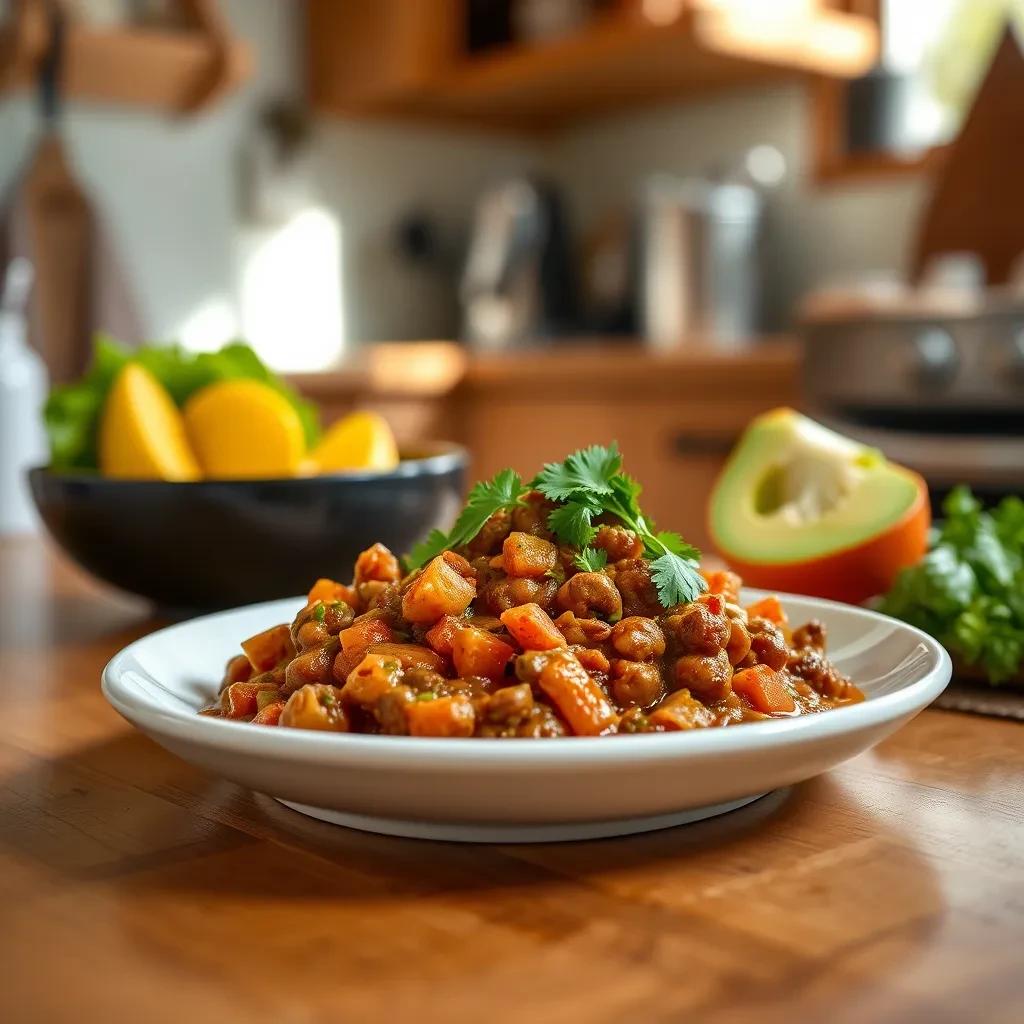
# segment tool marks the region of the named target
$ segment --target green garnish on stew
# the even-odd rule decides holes
[[[320,623],[324,623],[326,612],[326,608],[322,602],[318,602],[314,610],[313,615],[316,621]]]
[[[415,700],[418,702],[426,702],[435,700],[437,698],[437,694],[432,691],[426,691],[420,693],[415,696]]]
[[[590,546],[598,531],[594,523],[599,516],[610,515],[637,534],[644,546],[644,557],[651,562],[651,577],[664,608],[691,601],[707,588],[698,570],[700,552],[676,533],[656,530],[639,508],[640,485],[625,473],[616,442],[606,447],[594,446],[574,452],[561,463],[549,463],[526,486],[512,469],[503,470],[492,480],[478,483],[471,491],[466,506],[448,535],[437,529],[412,549],[406,560],[410,569],[418,568],[447,549],[462,547],[474,538],[494,513],[519,506],[528,490],[535,489],[557,505],[548,518],[548,526],[561,543],[581,550],[575,561],[581,570],[599,572],[607,565],[607,554]]]

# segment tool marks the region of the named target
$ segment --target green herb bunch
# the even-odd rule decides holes
[[[663,607],[693,601],[707,587],[698,570],[700,552],[675,532],[657,531],[638,506],[641,485],[622,471],[622,458],[615,442],[606,447],[594,446],[574,452],[562,462],[546,464],[535,478],[526,484],[511,470],[504,470],[490,481],[478,483],[471,491],[465,507],[448,535],[435,529],[426,540],[415,546],[406,558],[409,568],[417,568],[446,549],[461,547],[473,539],[493,513],[521,506],[525,494],[535,489],[557,505],[548,517],[548,526],[562,544],[579,549],[575,564],[583,571],[600,571],[607,563],[607,552],[591,546],[597,532],[596,519],[609,515],[638,535],[644,545],[644,555],[651,563],[651,576]]]
[[[1024,669],[1024,502],[1018,497],[1005,498],[993,511],[985,511],[967,487],[957,487],[943,503],[944,521],[933,533],[929,552],[919,564],[904,570],[882,602],[881,610],[929,632],[968,665],[979,667],[995,685]]]

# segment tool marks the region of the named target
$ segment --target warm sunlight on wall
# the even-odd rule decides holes
[[[241,276],[240,301],[242,334],[269,366],[282,371],[320,370],[338,363],[345,347],[343,298],[341,289],[342,269],[341,227],[336,217],[323,208],[309,208],[297,214],[280,228],[252,233],[247,240]]]

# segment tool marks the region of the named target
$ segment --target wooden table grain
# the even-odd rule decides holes
[[[1024,1021],[1024,730],[1017,724],[929,710],[880,747],[831,773],[717,820],[633,838],[540,846],[463,846],[377,837],[318,823],[189,766],[138,734],[104,704],[97,682],[102,665],[119,647],[156,626],[146,607],[98,588],[37,541],[0,542],[0,1017],[1,1021],[292,1022],[713,1022]]]

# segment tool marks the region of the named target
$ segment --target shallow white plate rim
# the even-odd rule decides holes
[[[741,750],[750,752],[857,731],[913,714],[939,695],[948,683],[952,669],[949,655],[937,641],[919,629],[869,609],[805,596],[779,593],[780,599],[853,613],[875,623],[895,627],[914,637],[927,652],[930,668],[921,677],[891,693],[871,697],[865,702],[813,715],[754,723],[738,728],[701,729],[686,732],[608,737],[569,737],[536,743],[475,738],[455,739],[328,733],[305,730],[259,729],[250,725],[198,715],[194,709],[171,710],[123,699],[120,692],[128,689],[123,679],[139,647],[158,635],[165,636],[220,616],[278,605],[281,599],[231,609],[168,626],[135,640],[112,658],[102,672],[102,690],[109,703],[130,722],[157,718],[162,731],[194,743],[251,752],[255,741],[265,757],[336,764],[402,760],[423,769],[445,770],[469,762],[496,767],[513,763],[522,767],[572,770],[586,764],[677,759],[683,751],[696,757]],[[299,606],[304,597],[287,598]]]

